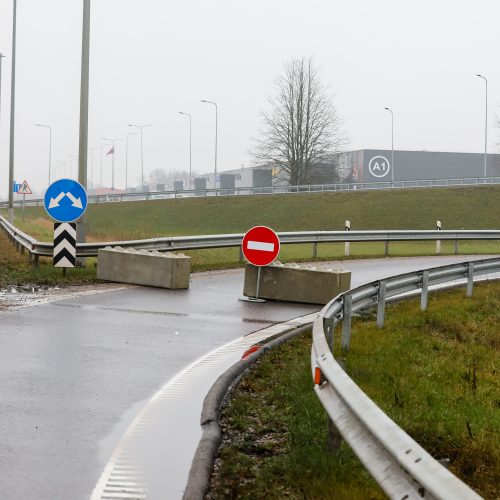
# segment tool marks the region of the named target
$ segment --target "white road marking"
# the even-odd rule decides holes
[[[269,252],[273,252],[275,247],[274,243],[263,242],[255,241],[248,241],[247,244],[247,249],[252,250],[257,250]]]

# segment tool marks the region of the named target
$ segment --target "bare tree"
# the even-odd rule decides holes
[[[292,59],[285,64],[283,74],[276,79],[276,94],[269,97],[270,111],[262,113],[263,127],[261,137],[257,140],[251,153],[256,164],[272,168],[279,178],[286,179],[292,186],[310,182],[314,176],[314,170],[329,164],[334,169],[333,157],[346,143],[339,117],[325,86],[320,81],[318,72],[311,58]]]

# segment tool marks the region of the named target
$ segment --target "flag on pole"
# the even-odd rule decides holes
[[[113,154],[114,156],[114,147],[113,147],[107,152],[107,156],[111,155]]]

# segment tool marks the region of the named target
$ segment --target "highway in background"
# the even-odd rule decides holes
[[[0,367],[0,404],[2,415],[0,423],[0,488],[5,498],[26,499],[88,499],[105,465],[129,424],[151,396],[181,369],[207,352],[238,337],[282,321],[318,310],[318,306],[276,303],[255,304],[238,301],[243,288],[243,270],[236,270],[192,274],[190,290],[165,290],[137,287],[69,299],[14,311],[0,311],[0,344],[2,348]],[[470,259],[462,256],[443,257],[401,258],[322,263],[322,267],[342,267],[353,272],[352,287],[390,275]]]

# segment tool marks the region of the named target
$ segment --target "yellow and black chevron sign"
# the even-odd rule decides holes
[[[53,263],[54,267],[68,268],[69,267],[75,267],[76,263],[76,223],[54,223],[54,244]]]

